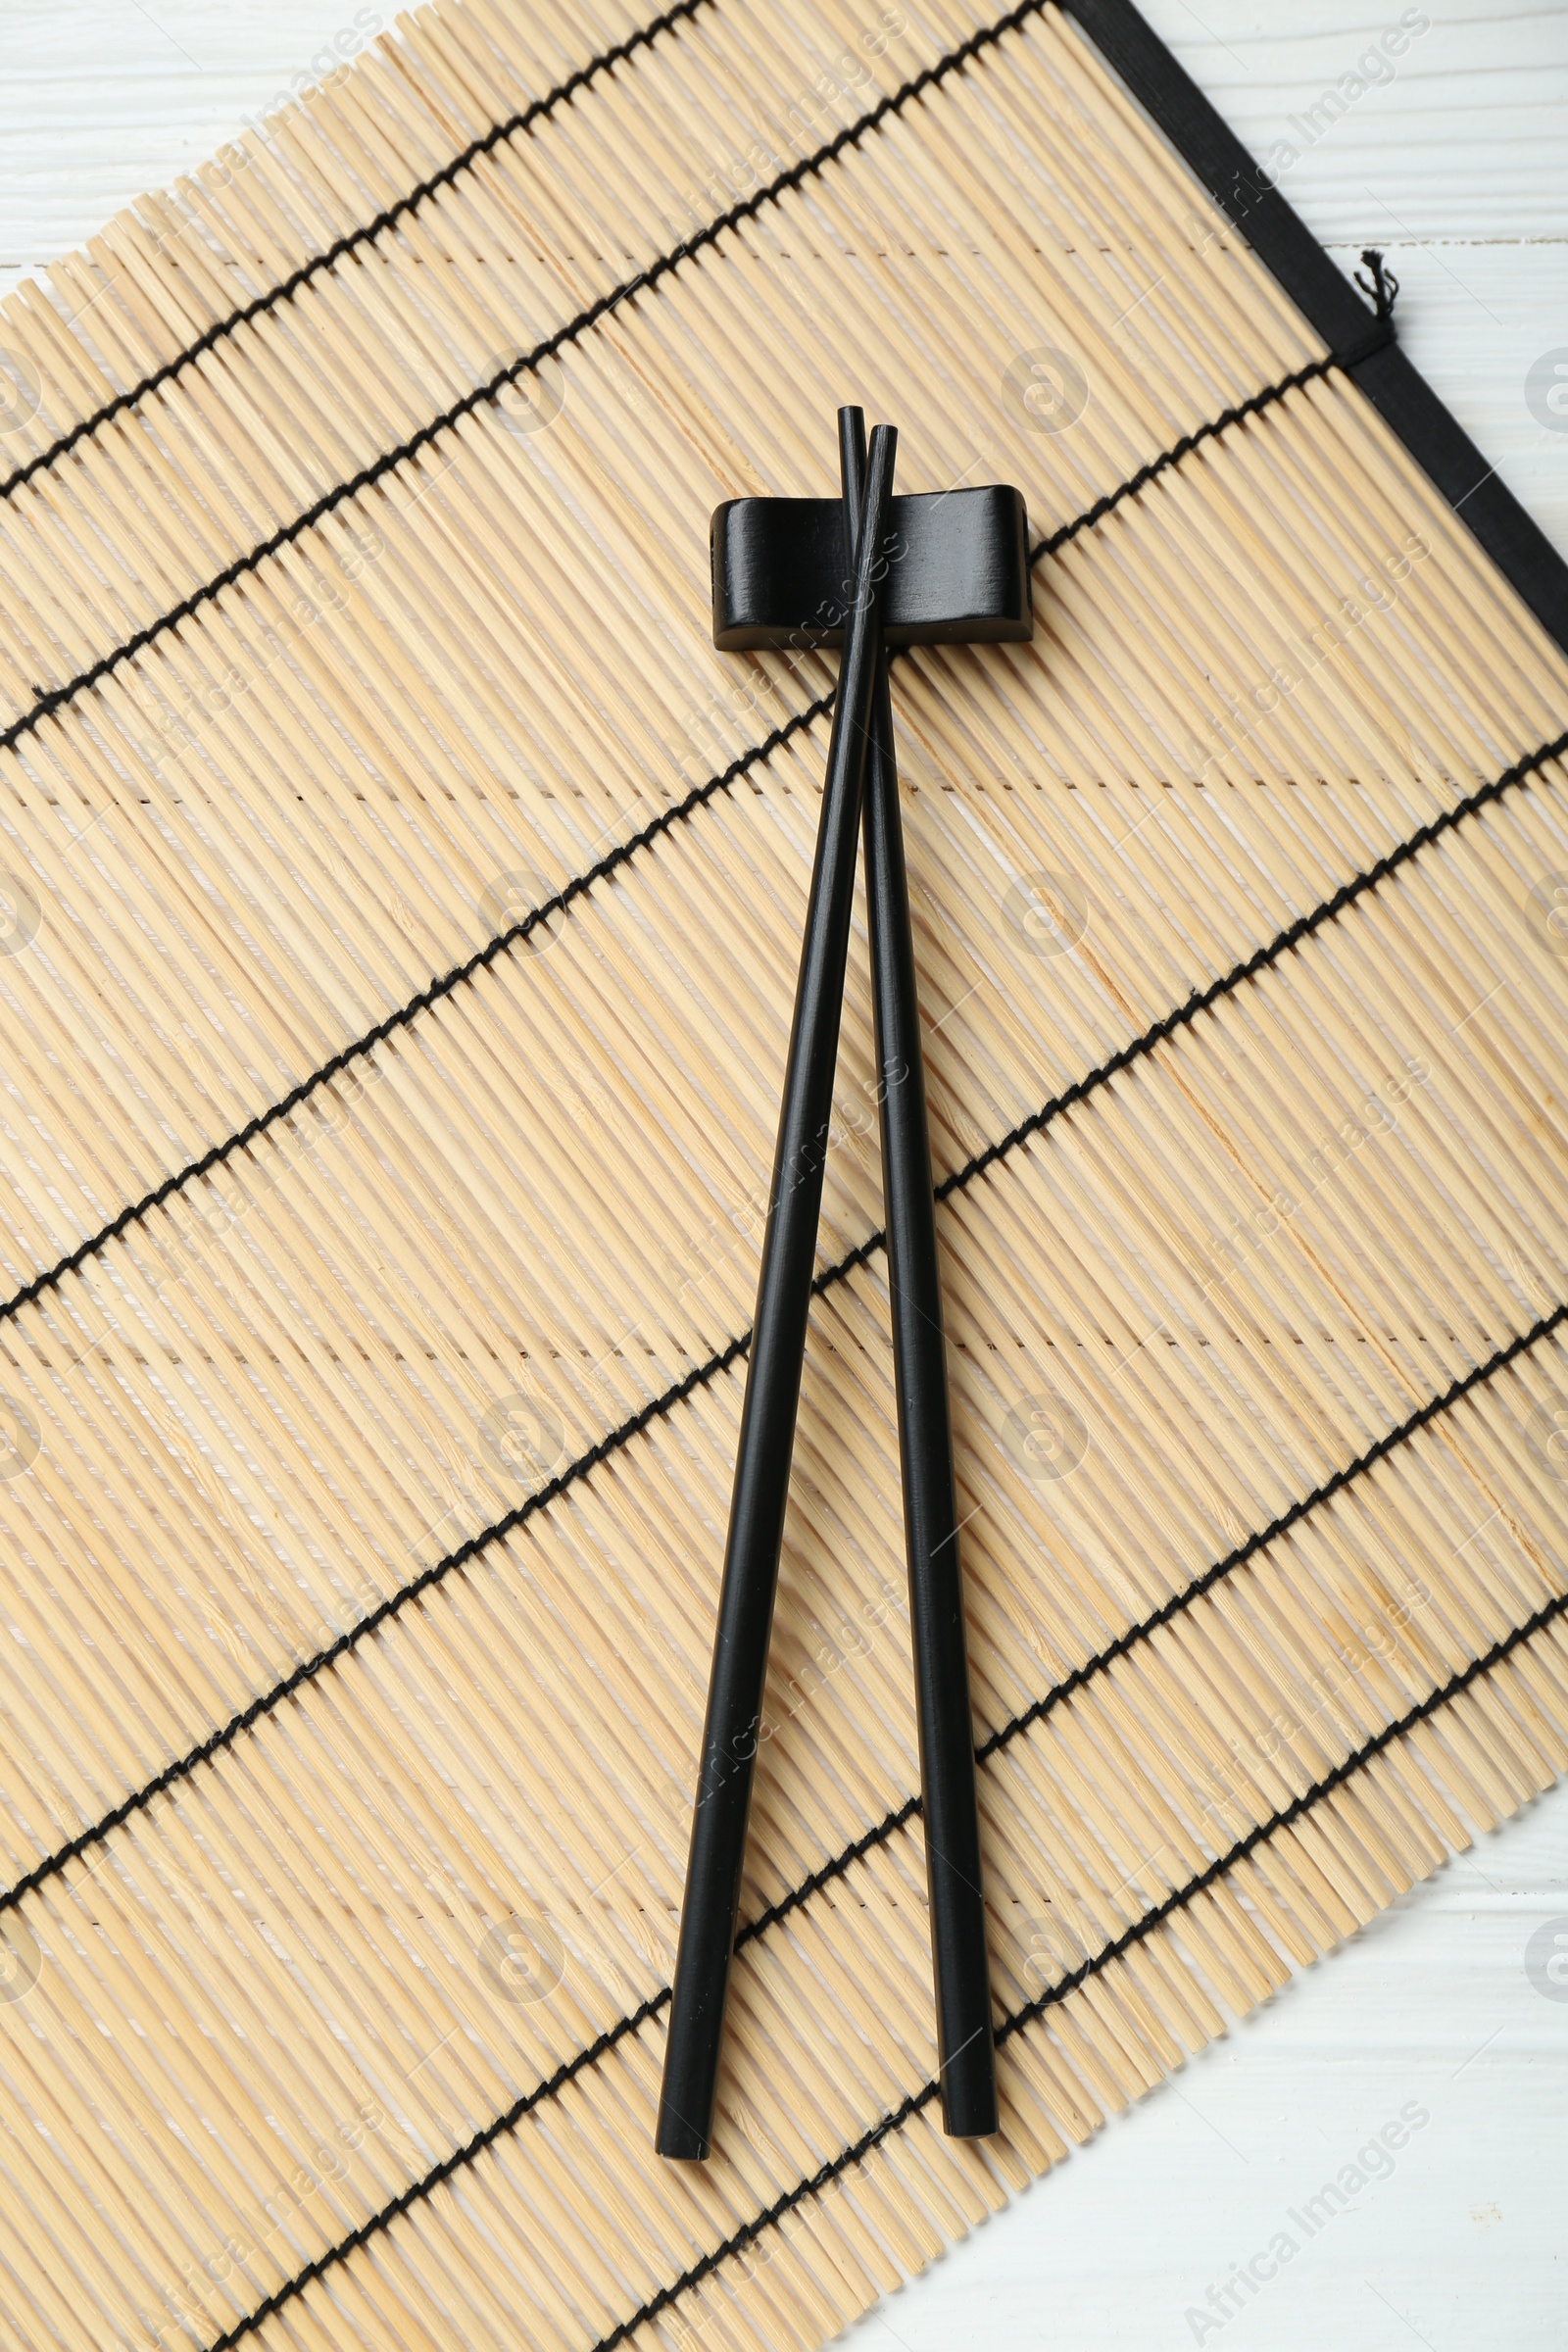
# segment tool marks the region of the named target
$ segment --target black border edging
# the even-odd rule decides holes
[[[1367,329],[1367,312],[1350,284],[1245,146],[1130,0],[1059,0],[1061,6],[1216,200],[1296,307],[1332,350],[1348,350]],[[1568,565],[1403,352],[1396,345],[1374,350],[1353,364],[1355,382],[1560,648],[1568,654]]]

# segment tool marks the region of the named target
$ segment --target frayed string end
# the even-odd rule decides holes
[[[1386,270],[1382,251],[1374,249],[1365,249],[1361,256],[1362,263],[1371,273],[1370,279],[1359,269],[1355,273],[1355,281],[1358,287],[1372,299],[1379,322],[1392,323],[1395,304],[1399,290],[1399,280],[1390,271]]]

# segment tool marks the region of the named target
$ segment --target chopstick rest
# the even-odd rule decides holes
[[[691,2160],[707,2157],[785,1515],[832,1102],[871,709],[879,667],[882,595],[897,435],[878,425],[872,439],[853,595],[831,734],[749,1357],[710,1690],[703,1738],[656,2142],[664,2157]]]
[[[1033,627],[1026,508],[1020,492],[1004,485],[894,497],[889,523],[898,556],[884,586],[883,645],[1027,642]],[[753,497],[721,504],[710,520],[713,645],[725,652],[839,647],[844,643],[850,556],[842,501]]]

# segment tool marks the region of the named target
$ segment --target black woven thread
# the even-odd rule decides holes
[[[1523,1623],[1422,1700],[1374,1735],[1294,1800],[1241,1838],[1203,1871],[1147,1913],[1098,1954],[1004,2021],[997,2031],[997,2041],[1004,2041],[1142,1941],[1177,1911],[1353,1777],[1364,1766],[1462,1693],[1568,1609],[1568,1592],[1547,1600]]]
[[[516,1528],[694,1392],[738,1360],[751,1344],[749,1330],[612,1430],[527,1499],[385,1598],[360,1622],[183,1755],[0,1894],[0,1914],[264,1718],[404,1607],[493,1543]],[[1000,1143],[988,1147],[934,1189],[938,1201],[951,1198],[1063,1110],[1085,1100],[1133,1062],[1308,937],[1320,924],[1446,830],[1568,747],[1566,734],[1429,824],[1316,910],[1277,935],[1275,940],[1055,1098]],[[821,1296],[883,1249],[886,1234],[880,1228],[813,1278],[812,1295]],[[1517,1352],[1555,1321],[1549,1317],[1511,1348]]]
[[[326,2253],[312,2262],[209,2347],[208,2352],[227,2351],[332,2267],[392,2223],[517,2125],[530,2112],[593,2067],[617,2044],[662,2009],[671,1995],[666,1985],[613,2025],[543,2082],[393,2199]]]
[[[1273,405],[1291,392],[1337,370],[1349,372],[1374,352],[1387,347],[1396,339],[1391,322],[1376,327],[1348,353],[1332,355],[1308,365],[1225,411],[1189,433],[1031,551],[1032,564],[1044,554],[1054,554],[1086,528],[1100,521],[1126,498],[1133,495],[1210,439]]]
[[[1004,2018],[995,2030],[999,2046],[1115,1963],[1279,1833],[1290,1827],[1397,1740],[1435,1714],[1568,1609],[1568,1593],[1551,1600],[1425,1699],[1374,1735],[1288,1805],[1278,1810],[1067,1976]],[[507,2112],[300,2272],[209,2347],[207,2352],[229,2352],[256,2328],[479,2154],[547,2096],[582,2072],[667,2003],[670,1988],[663,1987]],[[611,2352],[686,2292],[781,2223],[788,2213],[851,2170],[937,2097],[940,2084],[933,2078],[855,2141],[739,2229],[598,2341],[592,2352]],[[760,1933],[765,1921],[759,1921],[738,1942]],[[792,1901],[766,1917],[782,1917]]]
[[[876,2146],[933,2101],[939,2090],[934,2079],[901,2102],[900,2107],[862,2134],[860,2138],[749,2223],[742,2225],[731,2236],[643,2305],[638,2312],[599,2340],[592,2352],[612,2352],[640,2328],[715,2271],[725,2260],[745,2250],[784,2219],[791,2210],[822,2190],[873,2151]],[[224,2352],[224,2347],[215,2345],[212,2352]]]
[[[1,1913],[177,1783],[220,1754],[393,1616],[489,1545],[524,1524],[598,1465],[743,1355],[752,1336],[749,1331],[630,1416],[505,1516],[469,1539],[385,1598],[328,1647],[308,1657],[289,1675],[115,1807],[91,1828],[78,1835],[0,1895]]]
[[[832,709],[831,690],[771,731],[769,735],[540,905],[327,1059],[323,1064],[223,1141],[176,1170],[5,1300],[0,1300],[0,1322],[35,1301],[155,1209],[260,1138],[311,1099],[315,1093],[465,984],[667,832]],[[1098,522],[1202,443],[1264,410],[1314,378],[1354,363],[1332,359],[1312,364],[1204,423],[1030,550],[1031,567]],[[911,649],[894,649],[893,661]]]
[[[1462,799],[1347,882],[1311,912],[1297,919],[1250,956],[1149,1028],[1081,1080],[1075,1081],[1040,1109],[937,1186],[936,1200],[944,1200],[1135,1061],[1194,1022],[1213,1004],[1273,964],[1448,832],[1568,752],[1567,731],[1522,759],[1494,781]]]
[[[815,174],[908,103],[994,45],[1048,5],[1048,0],[1021,0],[1019,5],[921,71],[808,157],[589,305],[534,348],[330,491],[170,611],[59,688],[45,694],[0,733],[0,750],[13,748],[55,711],[179,624],[353,498],[410,461],[521,376],[532,372],[630,299],[653,288],[678,267]]]
[[[1392,321],[1395,306],[1399,289],[1399,280],[1384,267],[1384,256],[1381,250],[1365,249],[1360,257],[1368,275],[1357,270],[1354,282],[1372,299],[1379,321]]]
[[[4,500],[102,427],[155,392],[234,332],[294,296],[305,284],[362,246],[370,243],[504,143],[528,130],[603,74],[625,61],[684,20],[690,19],[710,0],[677,0],[677,4],[618,44],[600,53],[542,97],[491,128],[443,168],[362,226],[342,236],[265,294],[239,308],[131,388],[114,398],[0,481],[0,500]]]
[[[252,1144],[311,1099],[320,1089],[435,1005],[619,868],[811,723],[831,706],[831,695],[820,698],[781,724],[719,774],[706,781],[556,893],[343,1049],[236,1132],[167,1178],[0,1304],[0,1323],[35,1301],[155,1209]]]
[[[1165,1625],[1358,1479],[1431,1422],[1440,1417],[1568,1322],[1568,1302],[1563,1302],[1411,1414],[1353,1460],[1294,1504],[1160,1606],[1071,1672],[1045,1696],[993,1733],[976,1750],[977,1760],[984,1761]]]
[[[1568,1608],[1568,1594],[1550,1602],[1417,1706],[1380,1732],[1298,1797],[1242,1838],[1203,1871],[1143,1916],[1118,1938],[998,2025],[995,2038],[1000,2045],[1113,1964],[1275,1835],[1288,1828],[1388,1747],[1465,1690]],[[597,2342],[592,2352],[612,2352],[634,2332],[734,2255],[747,2249],[794,2209],[857,2165],[937,2097],[939,2083],[931,2079],[856,2141],[780,2198]],[[212,2350],[225,2352],[243,2328]]]

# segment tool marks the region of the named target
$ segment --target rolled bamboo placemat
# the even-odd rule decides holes
[[[1330,347],[1067,12],[706,0],[664,18],[459,0],[410,17],[340,78],[4,304],[0,611],[6,1303],[0,1313],[3,2203],[1,2342],[92,2345],[816,2344],[1563,1767],[1565,1751],[1565,653],[1370,395],[1386,318]],[[863,928],[853,946],[822,1234],[713,2160],[672,2169],[651,2152],[667,1989],[771,1139],[829,720],[826,662],[711,653],[705,523],[724,497],[823,494],[822,420],[841,400],[901,422],[900,487],[1017,481],[1039,541],[1032,646],[908,653],[892,672],[937,1165],[1004,2129],[978,2144],[939,2133]]]

